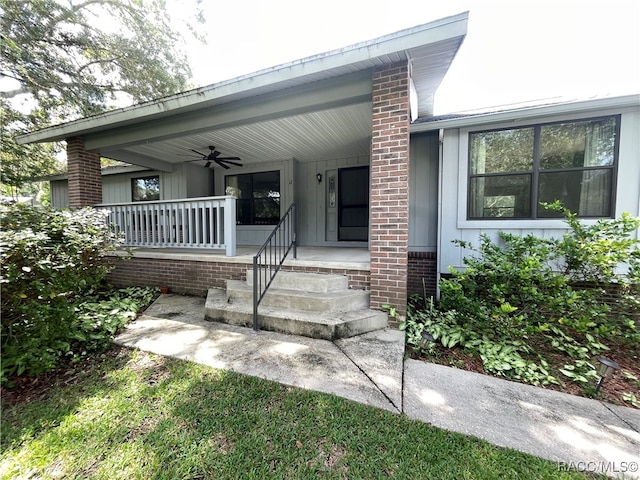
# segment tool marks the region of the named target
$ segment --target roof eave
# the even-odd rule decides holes
[[[417,133],[442,129],[467,127],[497,123],[514,122],[528,118],[568,114],[574,114],[598,110],[640,107],[640,94],[593,99],[580,101],[558,103],[550,105],[539,105],[504,111],[482,113],[430,122],[415,123],[411,125],[411,133]]]
[[[404,55],[407,50],[418,46],[456,36],[465,36],[469,12],[463,13],[336,50],[298,60],[196,89],[140,104],[114,110],[98,115],[84,118],[18,136],[16,140],[20,144],[60,141],[70,137],[79,136],[109,128],[116,124],[124,124],[141,121],[170,112],[175,113],[197,108],[223,98],[273,85],[290,80],[302,80],[305,76],[322,71],[330,71],[348,65],[365,68],[365,62],[392,53],[399,53]]]

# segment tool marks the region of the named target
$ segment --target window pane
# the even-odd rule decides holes
[[[278,223],[280,216],[280,171],[275,171],[225,176],[225,194],[237,196],[236,206],[237,210],[237,225],[272,225]]]
[[[251,199],[246,199],[238,198],[236,201],[236,209],[237,225],[250,225],[252,222]]]
[[[541,169],[570,168],[592,166],[608,166],[614,164],[615,126],[615,117],[606,119],[545,126],[541,126],[540,163]]]
[[[260,198],[258,199],[254,199],[254,224],[270,225],[274,225],[278,223],[280,216],[280,198]]]
[[[533,165],[534,137],[534,128],[522,128],[493,132],[475,133],[470,135],[471,150],[470,161],[471,174],[495,173],[528,171],[532,170]]]
[[[564,206],[580,216],[589,217],[609,217],[611,213],[611,199],[612,169],[597,169],[591,170],[564,172],[541,173],[539,177],[539,201],[550,203],[559,200]],[[538,210],[538,217],[558,217],[556,213],[548,211],[539,205]]]
[[[265,172],[253,174],[253,198],[280,198],[280,190],[279,171],[275,171],[273,172]]]
[[[521,218],[530,216],[530,195],[531,175],[526,174],[522,175],[511,175],[471,178],[470,218]]]
[[[132,184],[132,201],[153,201],[160,200],[160,195],[159,176],[152,176],[154,177],[134,178],[131,180]]]

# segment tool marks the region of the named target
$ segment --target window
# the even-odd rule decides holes
[[[160,200],[160,189],[159,176],[148,176],[150,177],[134,178],[131,179],[132,198],[133,202],[144,201],[149,201]]]
[[[539,202],[551,203],[557,200],[580,217],[610,217],[614,214],[613,204],[618,145],[619,116],[587,120],[531,126],[512,129],[470,133],[468,219],[524,219],[558,217],[557,213],[547,211]]]
[[[265,172],[226,176],[225,180],[226,194],[236,196],[238,200],[236,205],[238,225],[276,225],[280,218],[280,171]]]

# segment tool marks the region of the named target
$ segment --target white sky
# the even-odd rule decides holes
[[[470,11],[467,36],[436,96],[435,109],[438,114],[534,101],[584,98],[640,92],[640,1],[636,0],[511,0],[324,0],[320,3],[296,0],[203,0],[206,22],[201,28],[208,40],[208,45],[188,46],[195,84],[204,85],[366,40],[465,11]],[[181,0],[167,0],[170,8],[182,5],[181,13],[186,15]]]

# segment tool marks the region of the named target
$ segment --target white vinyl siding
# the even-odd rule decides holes
[[[564,220],[555,219],[467,220],[468,160],[469,132],[484,129],[478,126],[466,129],[452,128],[444,130],[443,141],[440,202],[443,207],[440,213],[439,264],[439,271],[446,274],[449,266],[456,268],[463,268],[463,258],[470,253],[451,243],[452,240],[459,239],[478,244],[480,234],[486,234],[492,238],[497,238],[498,232],[503,231],[518,235],[534,234],[541,237],[557,237],[566,231]],[[619,217],[624,211],[636,216],[640,215],[640,163],[639,159],[640,145],[640,113],[637,108],[599,110],[589,115],[595,117],[621,114],[616,194],[614,199],[615,207],[614,217]],[[562,122],[586,118],[583,113],[569,116],[557,116],[542,118],[524,118],[520,121],[507,124],[486,125],[486,129],[509,128],[535,123]],[[585,219],[584,222],[593,222],[596,220]]]

